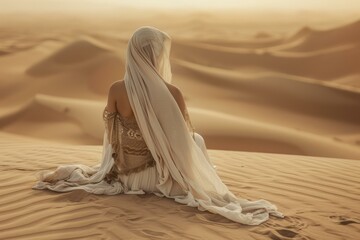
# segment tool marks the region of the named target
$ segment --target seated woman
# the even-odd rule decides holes
[[[92,167],[79,164],[59,166],[55,171],[42,171],[38,173],[39,182],[32,188],[37,189],[48,189],[59,192],[63,192],[81,189],[96,194],[136,194],[153,193],[159,196],[172,198],[177,202],[221,215],[236,222],[251,225],[257,225],[269,219],[269,215],[284,217],[282,213],[277,210],[276,206],[263,199],[252,201],[235,196],[220,179],[208,155],[204,140],[192,127],[183,96],[180,90],[171,84],[170,50],[171,40],[167,34],[154,27],[142,27],[136,30],[129,41],[126,54],[126,72],[123,81],[117,81],[110,88],[107,105],[103,114],[105,125],[102,159],[100,163]]]

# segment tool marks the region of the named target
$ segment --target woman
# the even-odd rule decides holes
[[[123,81],[115,82],[110,88],[107,105],[104,110],[105,131],[104,137],[102,162],[92,168],[81,164],[60,166],[54,171],[43,171],[38,174],[39,182],[32,188],[39,189],[49,189],[54,191],[63,192],[81,189],[96,194],[105,194],[112,195],[121,193],[132,194],[154,193],[159,196],[165,196],[186,205],[221,215],[236,222],[251,225],[257,225],[267,220],[270,214],[279,217],[283,217],[282,213],[278,212],[276,206],[263,199],[252,201],[236,197],[220,179],[208,156],[204,140],[192,127],[181,91],[171,84],[171,72],[169,56],[170,52],[171,40],[167,34],[153,27],[142,27],[136,30],[129,41],[126,54],[126,72]]]

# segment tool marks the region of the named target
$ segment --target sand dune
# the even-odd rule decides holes
[[[258,121],[278,125],[286,126],[290,128],[322,135],[336,137],[343,134],[359,132],[359,115],[351,109],[356,109],[360,99],[358,93],[349,91],[344,89],[336,88],[305,79],[298,78],[283,74],[274,73],[254,74],[239,74],[232,71],[199,65],[178,60],[173,61],[173,68],[175,72],[179,72],[177,82],[184,90],[188,98],[189,103],[197,107],[210,108],[217,111],[224,112],[240,117],[244,117]],[[202,91],[208,93],[208,95],[199,95],[197,93]],[[356,144],[356,140],[348,143]],[[217,91],[221,87],[223,91]],[[271,114],[271,118],[267,117]]]
[[[181,78],[188,78],[192,77],[194,84],[198,83],[205,88],[209,85],[223,88],[223,91],[217,94],[223,99],[231,96],[228,92],[237,92],[236,99],[241,102],[251,102],[255,104],[267,105],[270,108],[279,108],[305,114],[324,119],[336,119],[342,122],[347,122],[356,125],[360,120],[360,113],[351,111],[349,108],[358,108],[360,103],[360,95],[359,93],[326,86],[315,82],[307,81],[284,74],[278,74],[275,72],[269,72],[262,74],[240,74],[236,72],[187,62],[182,60],[173,60],[173,67]]]
[[[308,27],[303,28],[293,35],[281,40],[274,40],[239,42],[229,45],[219,42],[215,44],[208,44],[203,41],[199,43],[182,41],[175,42],[173,57],[204,65],[221,68],[230,69],[238,69],[245,70],[252,67],[261,70],[265,70],[276,71],[294,75],[324,80],[332,80],[346,75],[359,74],[359,68],[357,64],[360,58],[360,21],[356,21],[347,25],[332,29],[324,30],[314,30]],[[346,64],[337,64],[347,60],[347,58],[352,60]]]
[[[360,74],[352,74],[354,75],[350,75],[339,78],[333,81],[334,85],[337,86],[346,86],[351,87],[349,88],[353,90],[356,89],[360,89],[360,83],[359,78],[360,80]]]
[[[360,169],[360,161],[331,158],[308,157],[293,155],[210,150],[209,154],[218,168],[218,173],[224,182],[237,196],[253,200],[262,198],[273,202],[286,215],[284,219],[272,219],[259,226],[246,226],[232,222],[220,216],[207,212],[201,212],[196,209],[179,204],[170,199],[160,198],[154,195],[122,195],[110,196],[92,195],[85,192],[77,191],[66,193],[58,193],[30,189],[36,180],[34,173],[42,169],[54,169],[60,164],[68,164],[79,163],[91,166],[97,164],[101,156],[101,146],[74,146],[58,144],[51,144],[8,134],[0,133],[0,170],[2,171],[0,189],[2,197],[0,201],[0,230],[2,239],[52,239],[60,236],[64,239],[99,239],[103,238],[112,239],[130,238],[141,239],[204,239],[234,239],[240,236],[244,239],[330,239],[357,239],[357,233],[360,229],[359,189],[355,186],[359,183],[357,173]]]
[[[360,37],[360,20],[337,28],[325,30],[316,30],[309,27],[304,27],[295,34],[286,40],[288,42],[294,41],[301,40],[301,44],[286,50],[299,52],[308,51],[316,51],[322,49],[331,48],[335,46],[350,44],[354,44],[358,45]]]
[[[342,88],[337,85],[357,82],[358,69],[355,61],[351,64],[336,64],[342,59],[357,58],[360,45],[347,45],[356,43],[357,35],[350,35],[351,30],[357,30],[359,23],[355,22],[338,28],[320,31],[304,28],[288,39],[276,37],[257,40],[227,40],[222,43],[211,40],[178,39],[174,36],[171,57],[174,83],[183,90],[196,129],[206,138],[209,148],[298,154],[359,159],[358,149],[359,143],[359,124],[360,116],[354,109],[359,107],[359,90]],[[124,49],[127,41],[123,36],[110,33],[90,33],[74,39],[60,37],[55,34],[41,37],[33,37],[27,45],[19,41],[14,55],[0,57],[0,63],[13,64],[13,68],[0,68],[0,72],[7,80],[1,81],[0,92],[4,98],[0,100],[0,130],[52,141],[81,144],[101,144],[103,131],[101,112],[106,100],[107,91],[112,82],[123,77],[124,71]],[[342,76],[331,82],[321,82],[322,78],[307,78],[315,74],[323,76]],[[308,46],[320,45],[325,42],[324,47],[311,50]],[[335,33],[345,34],[348,38],[337,38]],[[281,47],[290,46],[299,47],[298,51]],[[29,54],[36,56],[30,60]],[[334,146],[329,151],[326,146]],[[322,70],[321,64],[327,68]],[[230,126],[226,131],[224,126]],[[212,120],[208,121],[210,115]]]
[[[357,21],[348,23],[339,27],[324,29],[318,29],[307,26],[301,27],[299,30],[292,34],[288,34],[284,37],[274,36],[269,32],[261,31],[254,35],[254,39],[244,40],[240,39],[236,40],[231,39],[213,40],[212,39],[199,41],[199,42],[208,46],[223,47],[229,50],[244,49],[260,49],[283,50],[300,53],[305,52],[316,52],[323,49],[330,49],[337,46],[348,45],[358,45],[360,37],[359,35],[360,21]]]
[[[75,76],[70,76],[74,81],[79,82],[80,78],[85,78],[90,89],[97,93],[106,94],[109,86],[115,79],[120,79],[124,74],[124,61],[115,53],[111,47],[104,44],[93,39],[81,39],[68,44],[61,49],[54,53],[27,69],[26,73],[34,77],[44,77],[49,75],[58,74],[63,75],[67,73]],[[62,76],[62,78],[69,78],[69,76]]]
[[[14,114],[34,99],[35,95],[39,93],[57,96],[70,97],[101,100],[105,99],[110,85],[116,79],[120,79],[124,73],[124,63],[120,56],[112,50],[106,49],[106,44],[98,42],[90,37],[67,43],[63,47],[53,46],[47,46],[47,43],[40,44],[36,48],[18,53],[10,58],[11,61],[4,59],[0,59],[3,63],[12,64],[12,68],[8,72],[6,68],[0,68],[0,72],[3,78],[0,82],[0,93],[3,97],[0,101],[0,117],[6,117]],[[35,55],[36,57],[29,62],[28,55]],[[50,47],[45,52],[43,52],[42,47]],[[50,53],[54,48],[57,49],[55,53]],[[24,60],[23,56],[28,56]]]
[[[61,49],[45,59],[31,67],[27,71],[27,73],[34,76],[42,76],[61,72],[68,71],[68,68],[77,68],[79,64],[93,60],[94,58],[98,58],[110,52],[104,47],[100,47],[88,41],[83,40],[79,40],[71,43]]]
[[[222,47],[181,42],[176,42],[173,52],[175,57],[198,64],[220,68],[229,69],[238,69],[242,71],[253,68],[262,71],[266,70],[282,72],[288,74],[324,80],[331,80],[345,75],[359,73],[359,69],[357,63],[360,58],[360,45],[349,45],[339,49],[323,51],[318,53],[314,52],[310,54],[298,54],[292,53],[274,52],[270,50],[258,50],[224,48]],[[353,60],[347,64],[338,64],[338,62],[345,62],[348,58]]]
[[[75,119],[70,117],[67,115],[69,110],[66,108],[56,111],[48,107],[47,104],[42,101],[41,96],[36,96],[34,99],[15,111],[5,117],[2,117],[0,121],[2,131],[9,132],[24,136],[29,136],[38,139],[44,139],[52,141],[73,144],[99,144],[100,140],[85,132],[82,126]],[[77,106],[77,102],[75,101],[71,105],[73,111]],[[87,131],[94,133],[101,128],[95,129],[92,131]],[[91,107],[91,101],[86,103]],[[85,128],[89,125],[85,124]],[[92,117],[88,119],[94,119]],[[50,104],[51,100],[49,100]]]
[[[340,143],[335,139],[327,137],[322,137],[317,135],[253,120],[245,118],[209,110],[189,107],[189,111],[193,124],[197,126],[196,131],[202,134],[207,140],[207,146],[211,148],[215,147],[229,150],[239,148],[247,149],[251,151],[274,152],[280,151],[284,153],[308,155],[313,156],[332,156],[353,159],[360,159],[360,150],[358,145],[352,146],[344,143]],[[103,102],[55,97],[43,95],[37,95],[32,103],[17,113],[2,121],[3,131],[31,136],[39,138],[44,138],[58,142],[64,141],[71,143],[77,143],[81,137],[88,140],[84,143],[91,144],[101,144],[104,132],[104,124],[102,118],[102,112],[105,106]]]
[[[360,159],[360,150],[358,145],[352,146],[344,143],[340,143],[331,138],[325,137],[320,137],[315,134],[308,133],[262,122],[258,122],[251,119],[242,118],[220,113],[198,109],[189,109],[196,125],[202,126],[199,130],[207,140],[207,145],[217,144],[222,149],[234,149],[230,147],[238,145],[242,146],[250,151],[259,152],[276,152],[281,151],[285,153],[315,156],[334,156],[351,159]],[[220,141],[223,145],[218,144]]]
[[[221,47],[234,50],[239,49],[256,49],[277,46],[284,43],[284,39],[276,36],[269,35],[268,33],[263,33],[261,32],[256,35],[255,34],[255,39],[245,40],[240,40],[242,39],[236,40],[231,39],[213,40],[212,39],[206,40],[202,40],[198,41],[199,43],[204,44],[211,47],[212,46]]]

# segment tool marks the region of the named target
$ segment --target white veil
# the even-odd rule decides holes
[[[165,33],[154,27],[145,26],[136,30],[129,41],[126,56],[126,71],[124,80],[130,103],[136,119],[144,139],[156,162],[156,167],[159,174],[159,182],[156,187],[167,197],[174,198],[177,202],[215,213],[237,222],[250,225],[256,225],[268,220],[269,214],[279,217],[283,217],[282,213],[277,211],[276,206],[263,199],[252,201],[236,197],[221,180],[207,157],[197,144],[189,132],[187,124],[175,100],[165,84],[171,82],[170,54],[171,38]]]

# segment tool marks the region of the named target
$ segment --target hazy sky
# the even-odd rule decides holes
[[[360,14],[360,0],[286,0],[180,0],[182,1],[176,0],[0,0],[0,9],[4,11],[18,9],[34,9],[34,10],[63,8],[72,9],[99,9],[117,6],[122,6],[126,5],[134,7],[145,8],[181,8],[190,10],[193,9],[210,9],[212,10],[228,8],[233,9],[270,10],[314,10],[335,11],[340,12],[345,10],[354,12],[358,11]]]
[[[199,9],[209,8],[213,9],[222,8],[231,8],[254,9],[272,9],[276,10],[287,9],[292,9],[297,10],[304,9],[309,10],[314,9],[321,10],[332,9],[330,10],[349,9],[354,10],[354,8],[360,11],[360,0],[301,0],[297,1],[291,0],[214,0],[180,0],[182,1],[171,0],[106,0],[110,2],[125,3],[132,6],[150,6],[158,8],[195,8]]]

